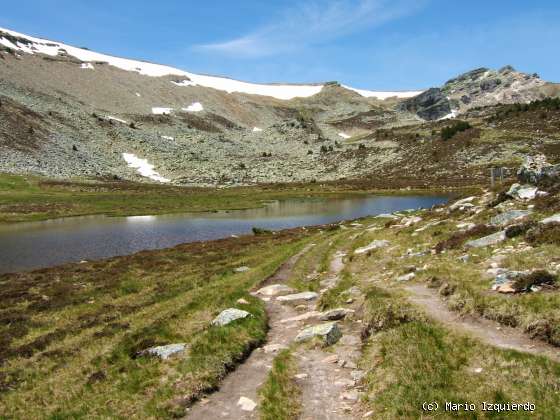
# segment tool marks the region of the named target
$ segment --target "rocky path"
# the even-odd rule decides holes
[[[499,348],[516,350],[520,352],[543,356],[560,363],[560,349],[542,342],[531,339],[518,330],[501,325],[496,322],[482,318],[465,317],[461,317],[456,313],[447,308],[445,304],[435,292],[422,285],[412,284],[404,288],[410,295],[410,301],[423,309],[427,315],[449,328],[462,332],[466,332],[485,343]]]
[[[224,379],[219,391],[200,401],[189,410],[187,419],[258,419],[258,390],[265,380],[272,366],[273,360],[279,350],[287,347],[294,342],[299,332],[310,326],[327,324],[319,319],[323,315],[316,307],[320,293],[312,297],[297,298],[297,294],[291,294],[285,283],[289,278],[296,263],[309,249],[311,245],[284,263],[276,273],[268,279],[258,293],[266,303],[270,328],[266,345],[254,351],[246,361]],[[364,373],[356,367],[361,354],[360,323],[352,317],[351,303],[341,310],[348,319],[338,323],[343,335],[335,345],[328,347],[310,347],[303,343],[294,347],[293,353],[298,363],[298,373],[296,379],[302,390],[302,420],[357,419],[359,395],[356,385]],[[321,284],[323,293],[336,285],[344,265],[343,260],[345,254],[337,252],[332,259],[327,277]]]
[[[199,420],[220,418],[229,419],[253,419],[259,417],[256,409],[258,389],[266,379],[268,373],[272,366],[272,362],[279,349],[287,347],[293,340],[297,334],[300,326],[298,322],[288,323],[282,321],[295,317],[299,314],[293,306],[280,304],[275,298],[263,297],[266,303],[270,329],[268,333],[266,345],[253,351],[246,361],[224,379],[219,390],[194,405],[187,414],[186,418]],[[289,278],[295,264],[313,245],[308,245],[302,251],[288,259],[263,285],[282,284]]]
[[[356,368],[361,354],[360,324],[350,318],[345,322],[340,324],[343,335],[339,342],[333,347],[308,349],[300,346],[295,352],[299,366],[300,383],[303,395],[302,420],[310,420],[352,419],[356,417],[359,394],[356,388],[356,384],[364,373]],[[323,292],[337,285],[340,273],[344,267],[343,259],[345,254],[337,252],[331,262],[329,276],[320,283],[324,287]]]

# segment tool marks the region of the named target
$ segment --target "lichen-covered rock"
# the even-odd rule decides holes
[[[172,344],[161,346],[153,347],[145,350],[140,353],[140,355],[145,356],[152,356],[157,357],[163,360],[167,359],[174,355],[184,352],[186,345],[185,343],[175,343],[177,344]]]
[[[490,224],[494,226],[499,226],[503,227],[513,222],[524,218],[530,215],[533,212],[530,210],[511,210],[506,212],[499,214],[495,216],[491,219]]]
[[[225,326],[238,319],[243,319],[252,315],[249,312],[235,308],[230,308],[223,311],[212,321],[212,325],[219,326]]]
[[[332,322],[334,323],[321,324],[308,327],[301,331],[297,336],[295,340],[297,342],[301,342],[310,340],[316,337],[318,337],[322,340],[324,345],[329,346],[334,344],[342,337],[342,333],[336,322]]]
[[[552,165],[547,162],[546,156],[542,155],[538,155],[536,156],[530,156],[526,157],[524,162],[519,169],[517,173],[517,176],[520,182],[529,183],[535,185],[547,179],[554,180],[560,180],[560,164]]]
[[[512,185],[506,193],[506,195],[515,199],[520,200],[531,200],[535,198],[538,192],[538,188],[531,185],[521,185],[516,183]]]
[[[505,231],[501,231],[484,237],[479,239],[468,241],[465,245],[466,247],[471,248],[485,247],[487,246],[494,245],[503,241],[506,239]]]

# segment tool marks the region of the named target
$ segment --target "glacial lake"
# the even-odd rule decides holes
[[[85,260],[96,260],[121,255],[128,255],[142,250],[167,248],[181,243],[219,239],[234,235],[248,234],[255,227],[277,230],[302,226],[318,225],[403,210],[425,208],[447,202],[449,197],[440,196],[373,196],[327,199],[298,199],[272,202],[259,209],[148,216],[118,217],[94,216],[76,217],[36,222],[0,225],[0,273],[23,271]]]

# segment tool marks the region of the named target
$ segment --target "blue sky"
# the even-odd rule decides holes
[[[141,1],[137,0],[26,0],[22,2],[5,2],[0,15],[0,26],[110,54],[168,64],[193,72],[222,75],[255,82],[317,82],[335,80],[360,88],[375,89],[415,89],[439,85],[459,73],[481,66],[497,68],[507,64],[530,73],[536,72],[547,80],[560,82],[560,3],[556,0],[545,1],[493,0],[460,2],[449,0],[283,0],[214,0],[205,2],[184,0]]]

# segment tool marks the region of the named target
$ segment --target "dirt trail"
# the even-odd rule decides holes
[[[288,305],[283,305],[272,298],[265,304],[269,320],[270,329],[268,333],[266,346],[254,350],[247,360],[225,378],[219,390],[194,405],[188,412],[186,418],[199,420],[220,418],[231,419],[253,419],[258,418],[258,411],[254,406],[251,411],[251,402],[258,403],[257,390],[265,381],[277,351],[270,351],[275,347],[286,347],[293,341],[301,326],[300,322],[288,323],[281,323],[282,320],[300,315],[295,309]],[[282,284],[288,279],[296,262],[314,245],[309,245],[301,251],[290,258],[270,277],[261,286],[271,284]],[[246,402],[248,405],[245,410],[238,403],[242,397],[251,400]]]
[[[325,349],[316,348],[310,350],[303,347],[298,348],[295,352],[299,365],[299,373],[306,376],[300,380],[303,401],[302,414],[302,420],[319,420],[352,419],[358,417],[354,414],[358,408],[358,393],[356,389],[356,380],[361,373],[356,366],[361,354],[360,325],[354,321],[349,321],[339,324],[344,335],[337,344],[331,348]],[[331,262],[329,275],[321,284],[324,288],[323,292],[335,286],[339,279],[340,273],[344,267],[343,258],[346,255],[338,251]]]
[[[456,313],[447,308],[445,304],[435,292],[422,285],[408,285],[403,288],[410,293],[410,301],[419,306],[432,318],[450,328],[462,332],[467,332],[486,344],[505,349],[511,349],[526,353],[543,356],[560,363],[560,349],[542,342],[531,339],[518,330],[501,325],[496,322],[481,318],[462,318]]]

